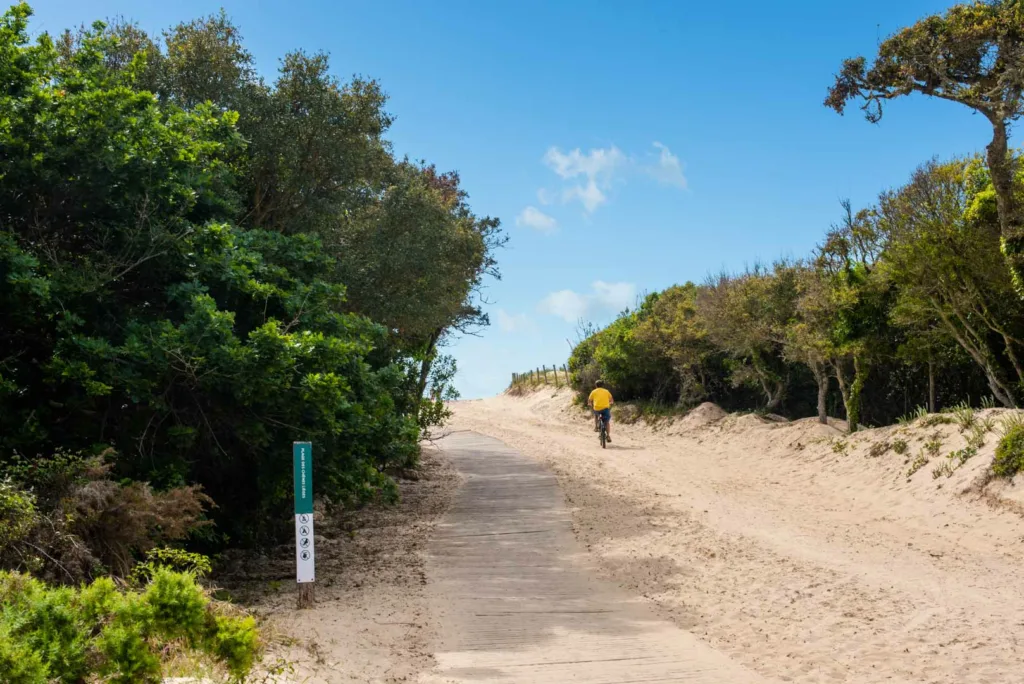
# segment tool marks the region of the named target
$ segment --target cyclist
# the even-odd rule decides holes
[[[610,407],[614,402],[612,395],[604,386],[603,382],[599,380],[595,384],[595,388],[590,394],[588,400],[588,404],[594,413],[595,419],[595,432],[600,431],[600,419],[603,418],[605,422],[607,438],[610,443],[611,441],[610,429],[611,417]]]

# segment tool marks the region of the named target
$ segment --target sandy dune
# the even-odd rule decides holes
[[[1022,485],[983,482],[998,435],[990,432],[981,453],[961,465],[945,456],[966,443],[955,425],[896,427],[865,431],[852,437],[814,421],[778,422],[753,416],[724,416],[709,406],[662,427],[616,425],[615,442],[602,452],[585,415],[570,407],[569,394],[548,389],[524,398],[503,397],[457,404],[452,430],[471,430],[497,438],[554,468],[572,511],[573,527],[606,578],[645,598],[662,615],[771,681],[815,682],[1014,683],[1024,681],[1019,643],[1024,636],[1024,530]],[[931,438],[941,441],[941,453],[910,476],[906,475]],[[909,443],[904,456],[876,446],[900,439]],[[980,413],[997,421],[999,410]]]

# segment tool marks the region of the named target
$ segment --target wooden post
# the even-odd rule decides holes
[[[554,376],[556,389],[560,387],[559,377],[558,372],[558,367],[556,363],[553,367]]]
[[[298,599],[298,609],[308,609],[314,606],[314,583],[303,583],[298,585],[299,586]]]

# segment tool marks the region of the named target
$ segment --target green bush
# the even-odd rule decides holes
[[[18,573],[0,573],[0,672],[12,673],[6,681],[29,684],[50,682],[79,682],[93,676],[121,684],[159,681],[162,673],[161,656],[181,644],[197,653],[215,658],[239,681],[247,675],[259,654],[260,642],[254,619],[246,615],[225,615],[222,607],[207,596],[192,574],[156,568],[151,582],[143,591],[119,591],[113,581],[106,577],[77,589],[48,586],[39,581]]]
[[[1024,469],[1024,424],[1014,424],[1007,429],[997,446],[992,466],[993,473],[998,477],[1011,478]]]
[[[131,583],[136,586],[144,586],[150,582],[158,569],[164,568],[179,572],[189,573],[198,578],[206,577],[212,571],[210,558],[202,554],[175,548],[160,547],[149,550],[146,554],[145,560],[134,567],[130,576]]]
[[[34,526],[37,518],[34,498],[32,494],[19,488],[9,479],[0,480],[0,556],[4,555],[8,547],[26,538]]]
[[[0,672],[4,673],[4,681],[8,684],[44,684],[47,680],[47,671],[40,657],[27,643],[15,641],[10,635],[9,631],[4,625],[0,623]]]

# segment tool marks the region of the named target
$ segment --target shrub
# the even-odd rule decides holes
[[[962,402],[951,409],[960,432],[965,432],[975,426],[976,419],[974,409],[965,402]]]
[[[43,684],[51,680],[75,682],[96,678],[120,684],[159,681],[163,669],[161,657],[182,646],[220,661],[238,681],[245,677],[255,662],[261,646],[254,619],[244,615],[229,615],[197,585],[194,575],[158,568],[151,583],[141,592],[119,591],[111,579],[103,578],[81,588],[52,587],[21,574],[0,572],[0,671],[15,673],[5,681],[29,684]]]
[[[146,554],[145,560],[139,563],[133,568],[130,578],[131,583],[136,586],[143,586],[150,582],[158,569],[164,568],[180,572],[187,572],[198,578],[206,577],[211,571],[210,559],[205,555],[174,548],[161,547],[149,550]]]
[[[840,454],[845,454],[848,445],[846,441],[842,440],[837,440],[832,443],[832,449],[833,453]]]
[[[8,684],[45,684],[47,680],[47,671],[38,653],[31,649],[28,644],[16,642],[10,635],[9,631],[4,625],[0,624],[0,672],[4,673],[4,681]]]
[[[951,415],[941,413],[928,415],[920,423],[922,427],[931,427],[944,424],[950,424],[954,422],[954,419]]]
[[[1007,429],[997,445],[992,467],[993,472],[997,477],[1012,478],[1024,468],[1024,425],[1016,424]]]
[[[106,460],[112,452],[107,451],[95,458],[60,451],[50,457],[28,460],[17,456],[6,469],[12,479],[0,483],[0,569],[28,571],[50,581],[76,583],[104,572],[111,572],[120,577],[127,577],[139,553],[145,553],[161,544],[180,541],[210,524],[205,518],[205,511],[213,502],[196,487],[177,487],[162,492],[153,490],[147,483],[111,480],[111,466]],[[165,563],[182,570],[198,570],[200,566]],[[30,486],[38,495],[37,500],[24,490]]]
[[[902,455],[906,453],[908,449],[908,444],[906,440],[901,438],[899,438],[893,441],[892,447],[895,453]]]
[[[929,458],[926,454],[921,452],[907,470],[907,477],[909,478],[929,462]]]
[[[868,453],[870,457],[876,458],[882,456],[891,448],[891,444],[887,441],[881,441],[873,444],[870,448]]]
[[[32,494],[19,488],[9,479],[0,480],[0,556],[4,555],[7,549],[13,545],[24,540],[28,536],[35,525],[37,518],[34,498]]]

